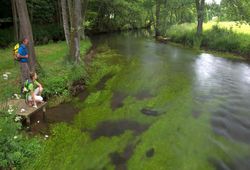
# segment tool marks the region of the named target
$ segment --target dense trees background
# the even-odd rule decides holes
[[[194,23],[202,20],[207,21],[217,17],[221,21],[243,21],[250,22],[250,2],[247,0],[234,1],[228,0],[222,0],[220,5],[215,3],[209,4],[204,3],[204,0],[104,0],[89,0],[87,5],[83,5],[81,8],[81,13],[86,14],[81,16],[81,27],[85,29],[87,33],[98,33],[115,31],[120,30],[133,29],[145,27],[155,27],[158,36],[159,35],[172,25],[184,23]],[[43,44],[52,41],[65,40],[63,25],[62,5],[60,0],[27,0],[27,4],[31,23],[33,28],[34,40],[36,44]],[[6,46],[19,37],[13,36],[15,31],[14,27],[15,15],[11,12],[12,10],[11,1],[0,1],[0,46]],[[201,22],[199,22],[198,34],[201,34],[202,29]],[[81,0],[81,4],[87,4],[85,0]],[[84,37],[84,33],[80,33],[80,37]]]

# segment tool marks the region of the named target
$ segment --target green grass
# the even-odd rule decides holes
[[[68,96],[68,88],[75,79],[83,78],[86,74],[84,68],[80,67],[76,67],[66,63],[65,61],[65,57],[68,51],[67,46],[65,42],[57,42],[59,43],[54,43],[35,47],[38,62],[41,66],[42,70],[42,74],[39,74],[39,81],[44,85],[45,89],[45,94],[48,98],[56,95],[61,96],[63,95]],[[8,48],[6,49],[0,49],[0,56],[1,60],[0,65],[0,72],[1,76],[0,81],[0,88],[2,89],[3,93],[0,94],[0,101],[3,101],[11,97],[15,93],[20,94],[20,71],[19,64],[13,60],[12,53],[12,48]],[[84,55],[87,51],[90,48],[91,44],[89,40],[81,41],[81,54]],[[7,80],[3,80],[2,74],[7,73],[5,72],[10,72],[9,79]]]
[[[201,47],[205,49],[229,53],[237,54],[249,59],[250,57],[250,40],[249,42],[250,36],[250,26],[246,24],[242,24],[235,22],[218,22],[220,23],[213,22],[204,23],[204,30],[203,35],[201,40],[196,39],[196,24],[189,24],[173,25],[170,29],[166,30],[166,35],[170,37],[173,42],[180,43],[192,47]]]

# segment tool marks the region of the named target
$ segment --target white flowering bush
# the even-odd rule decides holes
[[[26,163],[29,159],[33,158],[38,152],[40,149],[40,145],[39,141],[35,138],[31,139],[21,133],[21,128],[22,126],[20,122],[22,117],[16,116],[14,107],[13,106],[9,106],[6,110],[7,111],[0,111],[0,169],[20,169],[22,165]]]

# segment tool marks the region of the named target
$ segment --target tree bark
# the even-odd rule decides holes
[[[18,25],[17,10],[16,6],[16,2],[15,1],[17,0],[11,0],[12,9],[13,19],[14,33],[14,35],[15,41],[19,41],[19,36]]]
[[[79,63],[81,61],[80,54],[80,31],[81,7],[81,0],[73,0],[72,6],[69,6],[70,10],[71,8],[72,14],[71,21],[72,25],[72,29],[70,33],[70,60],[76,63]]]
[[[29,43],[28,47],[29,53],[29,66],[31,71],[35,71],[39,66],[37,62],[35,53],[34,42],[33,38],[32,29],[31,25],[27,8],[26,0],[16,0],[16,7],[18,7],[17,10],[18,15],[20,24],[20,37],[23,38],[25,37],[29,39]]]
[[[197,29],[197,33],[196,31],[197,36],[201,36],[203,31],[203,26],[204,14],[205,0],[196,0],[196,4],[197,16],[197,22],[198,20]]]
[[[72,1],[75,1],[73,0],[67,0],[68,10],[68,12],[70,20],[69,19],[70,26],[70,30],[72,27],[72,19],[73,15],[72,17],[73,6]]]
[[[155,30],[155,34],[156,38],[158,36],[160,36],[160,6],[161,8],[160,0],[156,0],[156,19]]]
[[[66,0],[61,0],[62,13],[63,25],[65,36],[66,41],[68,46],[69,46],[70,35],[69,24],[69,19],[68,21],[69,16],[68,18],[67,5]]]

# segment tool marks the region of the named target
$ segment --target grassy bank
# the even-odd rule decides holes
[[[86,76],[85,70],[83,65],[78,66],[74,66],[65,62],[65,57],[67,53],[67,46],[65,42],[58,42],[60,43],[46,44],[48,45],[37,46],[36,49],[37,59],[42,69],[38,76],[39,76],[39,81],[45,86],[45,90],[43,95],[47,98],[58,96],[60,96],[60,100],[62,100],[70,95],[68,90],[73,82],[83,78]],[[9,98],[15,94],[20,94],[20,70],[19,66],[17,62],[13,61],[12,56],[12,48],[6,49],[0,49],[0,56],[1,60],[0,65],[0,71],[1,75],[0,82],[0,89],[1,87],[0,101],[3,101]],[[86,40],[81,42],[81,51],[82,55],[87,52],[91,45],[90,41]],[[3,74],[8,73],[8,80],[3,79]]]
[[[39,81],[44,85],[45,89],[43,96],[47,98],[54,98],[50,100],[51,104],[56,104],[70,98],[70,89],[73,83],[74,82],[79,80],[86,79],[86,73],[83,64],[75,66],[65,62],[65,56],[67,52],[67,46],[65,42],[61,42],[57,43],[51,44],[36,47],[37,59],[42,68],[39,74]],[[20,169],[27,161],[31,160],[34,156],[39,154],[41,148],[43,143],[40,138],[29,138],[26,134],[22,134],[21,118],[15,115],[15,106],[8,106],[8,110],[0,110],[0,169]],[[1,73],[0,82],[1,91],[0,96],[0,103],[2,103],[10,98],[15,94],[20,94],[20,71],[18,63],[14,62],[12,58],[12,48],[0,49],[0,75]],[[85,55],[90,48],[91,44],[89,40],[81,41],[81,54]],[[8,75],[7,79],[4,79],[3,74],[7,74]]]
[[[209,22],[204,24],[204,30],[203,35],[201,39],[197,39],[195,35],[196,33],[196,24],[182,24],[173,26],[165,32],[166,36],[170,37],[172,42],[180,43],[190,47],[194,47],[197,48],[201,47],[208,50],[212,50],[216,51],[232,53],[235,54],[240,55],[250,60],[250,26],[245,24],[238,24],[234,22],[223,22],[217,23],[213,22]]]

